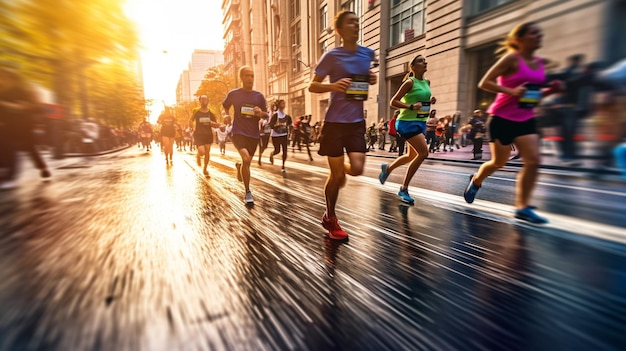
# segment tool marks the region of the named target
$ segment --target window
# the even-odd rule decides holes
[[[292,60],[292,71],[295,72],[300,72],[302,63],[301,64],[302,59],[302,55],[300,51],[298,51],[298,52],[294,54],[294,60]]]
[[[320,32],[323,32],[328,26],[328,9],[327,5],[323,5],[323,6],[320,10]]]
[[[348,0],[350,1],[346,1],[342,6],[343,11],[344,10],[348,10],[354,12],[360,19],[361,13],[361,4],[362,0]]]
[[[417,36],[424,34],[425,30],[425,24],[426,18],[425,14],[426,8],[425,0],[393,0],[391,10],[391,45],[396,45]]]
[[[489,10],[493,8],[509,2],[516,1],[514,0],[475,0],[471,2],[470,1],[471,5],[472,6],[470,10],[472,15],[478,14]]]
[[[333,42],[333,40],[326,39],[319,43],[320,53],[320,55],[324,53],[329,50],[329,48]]]
[[[301,40],[301,24],[299,20],[298,22],[297,22],[291,26],[290,30],[291,44],[293,50],[298,49],[296,50],[300,50]]]
[[[497,42],[470,53],[473,57],[474,66],[471,70],[477,72],[472,86],[476,86],[480,80],[497,60],[497,56],[493,55],[500,46]],[[477,89],[473,108],[477,108],[486,109],[493,101],[496,95],[495,93],[488,92],[481,89]]]
[[[300,15],[300,0],[289,0],[289,19],[292,20],[293,20]]]

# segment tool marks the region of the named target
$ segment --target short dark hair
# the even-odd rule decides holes
[[[338,29],[342,27],[343,21],[346,16],[350,14],[352,14],[356,16],[356,13],[352,11],[347,10],[343,10],[339,12],[335,15],[334,22],[335,29]]]

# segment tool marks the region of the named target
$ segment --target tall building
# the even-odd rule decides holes
[[[269,29],[268,16],[268,2],[255,0],[222,0],[223,19],[222,23],[224,30],[223,36],[225,44],[224,53],[224,63],[226,71],[233,76],[237,86],[240,85],[238,74],[239,67],[248,66],[252,68],[255,74],[255,89],[267,94],[268,87],[268,47],[269,43],[268,38]]]
[[[181,74],[177,86],[176,99],[178,103],[183,102],[187,102],[195,100],[195,95],[208,68],[224,64],[224,55],[222,51],[214,50],[202,50],[196,49],[192,54],[187,70],[184,70]]]
[[[429,63],[426,76],[430,80],[433,93],[438,99],[436,107],[440,116],[460,110],[465,116],[476,107],[486,108],[494,95],[479,90],[476,85],[486,71],[497,59],[496,50],[510,29],[521,22],[536,21],[544,30],[544,44],[538,54],[564,64],[567,57],[573,54],[585,53],[587,61],[600,61],[610,64],[626,56],[626,41],[621,39],[621,33],[626,32],[626,0],[351,0],[222,0],[226,64],[233,74],[240,65],[253,65],[256,75],[255,88],[264,93],[270,102],[280,98],[286,100],[288,112],[295,117],[302,114],[312,114],[314,121],[323,119],[331,94],[312,94],[306,89],[313,76],[314,66],[323,53],[340,44],[340,38],[333,31],[333,18],[342,8],[354,11],[360,19],[361,31],[360,44],[375,50],[380,65],[372,69],[379,77],[377,85],[370,87],[370,94],[364,106],[369,122],[390,116],[389,100],[399,87],[408,69],[408,63],[417,53],[426,56]]]

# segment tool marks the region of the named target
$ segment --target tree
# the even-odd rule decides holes
[[[227,93],[235,87],[235,82],[232,76],[226,73],[222,64],[208,69],[195,95],[197,97],[203,95],[207,95],[209,99],[209,108],[216,114],[219,121],[223,120],[222,111],[222,107],[221,103]]]
[[[101,112],[104,104],[103,98],[91,89],[107,91],[115,106],[108,106],[107,118],[103,121],[125,125],[135,119],[145,116],[145,108],[137,108],[142,102],[140,85],[132,63],[138,59],[138,35],[132,23],[123,13],[124,0],[20,0],[14,1],[0,0],[0,58],[19,63],[20,70],[29,78],[56,92],[57,101],[68,114],[87,116],[92,114],[92,107]],[[96,100],[98,106],[91,106]]]
[[[181,126],[187,126],[190,119],[194,112],[196,108],[199,108],[199,104],[194,101],[189,102],[182,102],[177,104],[173,109],[173,114],[174,116]]]

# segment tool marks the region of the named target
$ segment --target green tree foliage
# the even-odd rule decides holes
[[[146,115],[145,105],[138,66],[138,34],[133,24],[125,15],[123,9],[124,0],[0,0],[0,59],[19,63],[20,70],[31,80],[55,92],[57,103],[63,106],[67,115],[94,117],[115,127],[132,125]]]
[[[183,102],[179,103],[174,107],[172,112],[174,116],[181,126],[186,127],[195,109],[200,107],[198,102],[193,101],[191,102]]]
[[[222,107],[221,103],[229,91],[235,88],[235,84],[234,77],[226,72],[223,65],[218,65],[208,69],[195,95],[197,97],[203,95],[207,95],[209,99],[209,108],[216,113],[219,121],[222,121]]]

